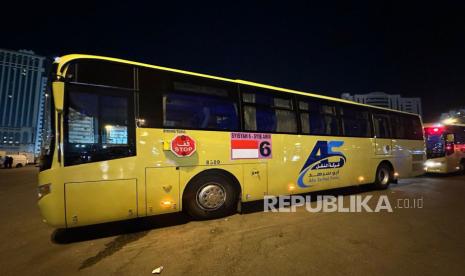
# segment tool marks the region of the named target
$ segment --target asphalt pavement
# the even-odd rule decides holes
[[[366,187],[354,187],[325,192],[324,194],[343,195],[345,201],[353,195],[380,197],[387,196],[393,208],[393,212],[322,212],[312,213],[300,206],[295,213],[280,213],[262,212],[262,202],[246,205],[243,213],[220,219],[207,221],[191,221],[182,214],[158,216],[139,220],[105,224],[69,230],[53,229],[42,222],[36,202],[36,188],[37,168],[30,166],[21,169],[0,170],[0,206],[2,222],[0,226],[0,275],[150,275],[153,269],[163,265],[162,275],[322,275],[465,275],[465,176],[454,175],[444,176],[425,176],[402,180],[385,191],[376,191]]]

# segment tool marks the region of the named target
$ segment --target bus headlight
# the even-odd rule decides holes
[[[429,160],[424,163],[424,164],[426,168],[436,168],[442,166],[442,162],[432,161],[433,160]]]
[[[40,185],[37,190],[38,194],[38,198],[39,200],[51,192],[51,184],[43,184],[45,185]]]

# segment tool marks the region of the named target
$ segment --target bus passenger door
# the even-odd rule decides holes
[[[389,116],[386,114],[378,114],[373,114],[373,119],[375,135],[375,155],[381,155],[388,156],[392,155],[392,133]]]

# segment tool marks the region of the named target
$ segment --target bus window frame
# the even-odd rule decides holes
[[[236,115],[238,126],[236,130],[217,128],[208,128],[174,127],[164,126],[165,117],[165,112],[163,104],[160,104],[161,111],[158,112],[160,118],[155,118],[155,127],[149,126],[138,125],[138,127],[143,128],[174,129],[190,130],[213,131],[234,132],[238,132],[242,130],[241,115],[241,110],[237,84],[233,82],[229,82],[210,78],[206,78],[201,76],[197,76],[153,68],[147,68],[138,66],[137,69],[137,88],[136,93],[138,98],[136,102],[140,103],[144,93],[150,93],[150,90],[140,85],[141,78],[139,77],[141,69],[151,72],[160,72],[166,75],[162,77],[164,82],[169,83],[170,86],[176,82],[180,82],[184,78],[186,83],[190,83],[198,85],[198,83],[202,83],[202,80],[206,80],[210,82],[220,84],[217,88],[223,85],[228,94],[226,98],[231,103],[235,105],[237,113]],[[156,93],[156,96],[161,103],[164,96],[174,92],[174,88],[169,91],[152,91],[152,93]],[[138,103],[137,110],[137,115],[136,119],[139,119],[143,115],[141,111],[141,105]],[[181,92],[180,94],[188,94],[190,93]]]
[[[343,133],[343,137],[364,138],[374,138],[374,123],[372,119],[373,111],[372,113],[372,108],[356,105],[348,103],[339,103],[338,112],[340,118],[339,121],[341,125],[341,129]],[[367,122],[369,126],[370,127],[368,136],[347,135],[345,134],[344,123],[344,119],[345,115],[341,114],[341,110],[343,110],[344,106],[348,106],[353,107],[367,113],[368,119],[367,117]]]
[[[64,167],[74,166],[98,162],[107,161],[137,156],[137,141],[136,133],[137,125],[134,119],[135,119],[134,98],[135,91],[130,89],[89,84],[74,82],[65,82],[64,105],[61,118],[63,125],[61,133],[63,144],[63,158],[61,161]],[[127,131],[128,135],[127,140],[128,144],[127,146],[132,152],[132,154],[115,158],[111,158],[102,160],[97,160],[88,162],[74,163],[69,163],[66,157],[69,145],[68,138],[69,140],[69,128],[68,124],[69,108],[69,96],[70,86],[72,90],[76,87],[85,87],[88,89],[101,89],[108,90],[103,93],[87,92],[86,93],[101,95],[116,95],[118,90],[133,94],[127,97],[129,101],[128,104],[128,122]],[[102,128],[99,124],[98,134],[98,142],[94,144],[102,145],[102,135],[101,130]],[[99,120],[100,118],[100,109],[99,111]]]
[[[381,111],[375,111],[371,113],[372,115],[373,132],[373,136],[374,138],[383,139],[396,139],[393,134],[393,129],[391,117],[391,113],[383,110],[379,110]],[[387,118],[388,124],[389,135],[386,136],[388,137],[378,137],[375,122],[375,116],[379,116],[377,115]]]
[[[313,136],[339,137],[360,137],[358,136],[345,136],[342,123],[342,119],[340,109],[341,111],[341,105],[339,102],[318,98],[317,97],[297,95],[296,100],[296,108],[298,112],[298,119],[300,126],[299,133],[300,135]],[[301,114],[304,113],[311,115],[310,110],[301,110],[299,104],[302,100],[304,102],[315,101],[319,105],[329,103],[335,107],[336,113],[333,117],[337,118],[338,123],[337,124],[341,135],[326,134],[322,134],[304,133],[302,131],[302,125]],[[362,138],[367,138],[366,136]],[[310,131],[311,133],[311,128]]]
[[[298,135],[301,134],[299,123],[299,118],[297,118],[297,108],[295,99],[295,95],[288,93],[280,93],[276,90],[243,84],[239,84],[238,87],[240,106],[241,106],[240,111],[241,131],[245,132],[256,133],[284,134]],[[296,132],[283,132],[271,131],[249,130],[245,130],[245,124],[244,107],[246,106],[261,107],[270,108],[274,110],[280,110],[291,111],[294,115],[296,127]],[[277,107],[273,106],[271,107],[264,104],[250,103],[244,102],[243,97],[244,93],[265,93],[270,95],[274,97],[289,99],[292,106],[291,108]],[[243,88],[251,87],[255,90],[248,91]]]

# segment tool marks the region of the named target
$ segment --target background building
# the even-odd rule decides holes
[[[44,75],[45,71],[45,58],[34,54],[34,52],[25,50],[15,51],[0,49],[0,149],[8,153],[25,152],[34,154],[38,153],[41,140],[40,130],[42,123],[42,117],[45,98],[46,79]]]
[[[341,98],[348,100],[354,101],[360,103],[372,105],[387,108],[418,114],[421,115],[422,113],[421,102],[421,98],[405,98],[398,94],[389,94],[382,92],[371,92],[373,93],[361,94],[356,94],[352,95],[348,93],[342,93]]]

